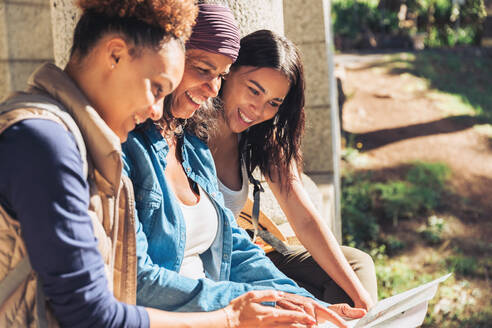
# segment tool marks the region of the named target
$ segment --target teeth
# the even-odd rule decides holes
[[[254,120],[250,119],[241,112],[241,110],[238,111],[240,116],[242,120],[249,124],[250,123],[254,122],[252,121]]]
[[[185,92],[188,97],[196,104],[198,105],[202,105],[203,101],[198,98],[196,98],[193,96],[187,91]]]

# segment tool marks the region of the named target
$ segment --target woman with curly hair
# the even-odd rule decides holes
[[[298,297],[288,294],[281,300],[276,302],[277,307],[305,311],[320,322],[326,319],[334,321],[339,327],[344,327],[337,314],[356,317],[363,315],[364,310],[338,305],[325,307],[313,300],[313,296],[279,271],[264,254],[262,250],[251,242],[246,232],[237,226],[231,212],[225,206],[217,184],[217,178],[211,153],[205,144],[196,137],[183,131],[182,125],[210,98],[216,96],[220,88],[222,78],[226,76],[239,51],[239,32],[233,16],[229,9],[220,5],[200,4],[196,26],[186,46],[186,63],[182,82],[165,101],[163,118],[157,122],[147,121],[132,132],[123,147],[124,153],[125,171],[132,180],[135,191],[139,227],[137,232],[138,274],[137,304],[173,311],[213,311],[223,307],[235,298],[253,291],[264,290],[276,290],[296,294],[305,297]],[[259,316],[256,321],[251,321],[252,326],[262,326],[264,320]]]
[[[121,144],[135,125],[148,119],[158,119],[162,114],[163,98],[176,88],[182,78],[184,66],[184,43],[189,35],[196,16],[196,8],[192,0],[145,0],[111,1],[79,0],[83,14],[75,29],[73,46],[68,64],[64,70],[48,63],[37,69],[30,78],[26,92],[13,94],[0,107],[0,263],[0,327],[62,326],[71,327],[229,327],[236,323],[260,316],[267,322],[282,321],[309,323],[314,322],[307,315],[297,312],[266,308],[258,303],[284,298],[280,293],[256,292],[234,300],[223,310],[207,313],[182,314],[165,312],[133,305],[136,301],[136,243],[132,183],[122,175]]]
[[[250,174],[257,168],[261,171],[301,243],[307,248],[284,245],[277,246],[278,250],[271,251],[267,255],[279,269],[318,298],[331,303],[349,303],[368,310],[377,299],[377,284],[373,261],[369,255],[351,247],[339,246],[333,235],[310,200],[302,184],[299,173],[301,165],[301,143],[304,127],[304,84],[303,67],[299,52],[291,41],[268,30],[260,30],[241,38],[239,55],[226,78],[214,106],[204,109],[189,122],[188,128],[208,142],[215,160],[220,190],[224,197],[226,206],[238,217],[246,202],[248,195],[249,179],[258,184]]]

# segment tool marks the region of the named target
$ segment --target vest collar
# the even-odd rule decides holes
[[[86,97],[70,77],[63,71],[53,64],[47,63],[38,68],[31,76],[28,81],[29,87],[48,94],[65,106],[66,111],[71,115],[77,124],[81,132],[87,147],[93,165],[110,184],[115,194],[119,187],[122,168],[120,140],[104,121],[92,106]]]

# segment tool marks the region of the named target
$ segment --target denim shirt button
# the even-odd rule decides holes
[[[225,253],[223,257],[226,261],[228,259],[228,255],[226,254]]]

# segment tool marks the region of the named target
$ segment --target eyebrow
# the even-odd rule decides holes
[[[212,63],[202,58],[191,58],[189,59],[194,60],[204,64],[210,68],[211,70],[216,71],[218,68]],[[228,74],[230,70],[229,69],[222,73],[224,74]]]
[[[248,80],[250,82],[260,89],[264,94],[267,94],[266,90],[263,88],[261,84],[254,80],[250,80],[252,79]],[[281,102],[283,102],[283,98],[273,98],[273,100]]]
[[[164,84],[165,82],[168,86],[170,91],[171,90],[174,90],[174,85],[172,81],[172,80],[168,74],[161,74],[160,76],[161,78],[159,82],[159,83]],[[165,91],[164,86],[164,85],[162,85],[162,87]]]

